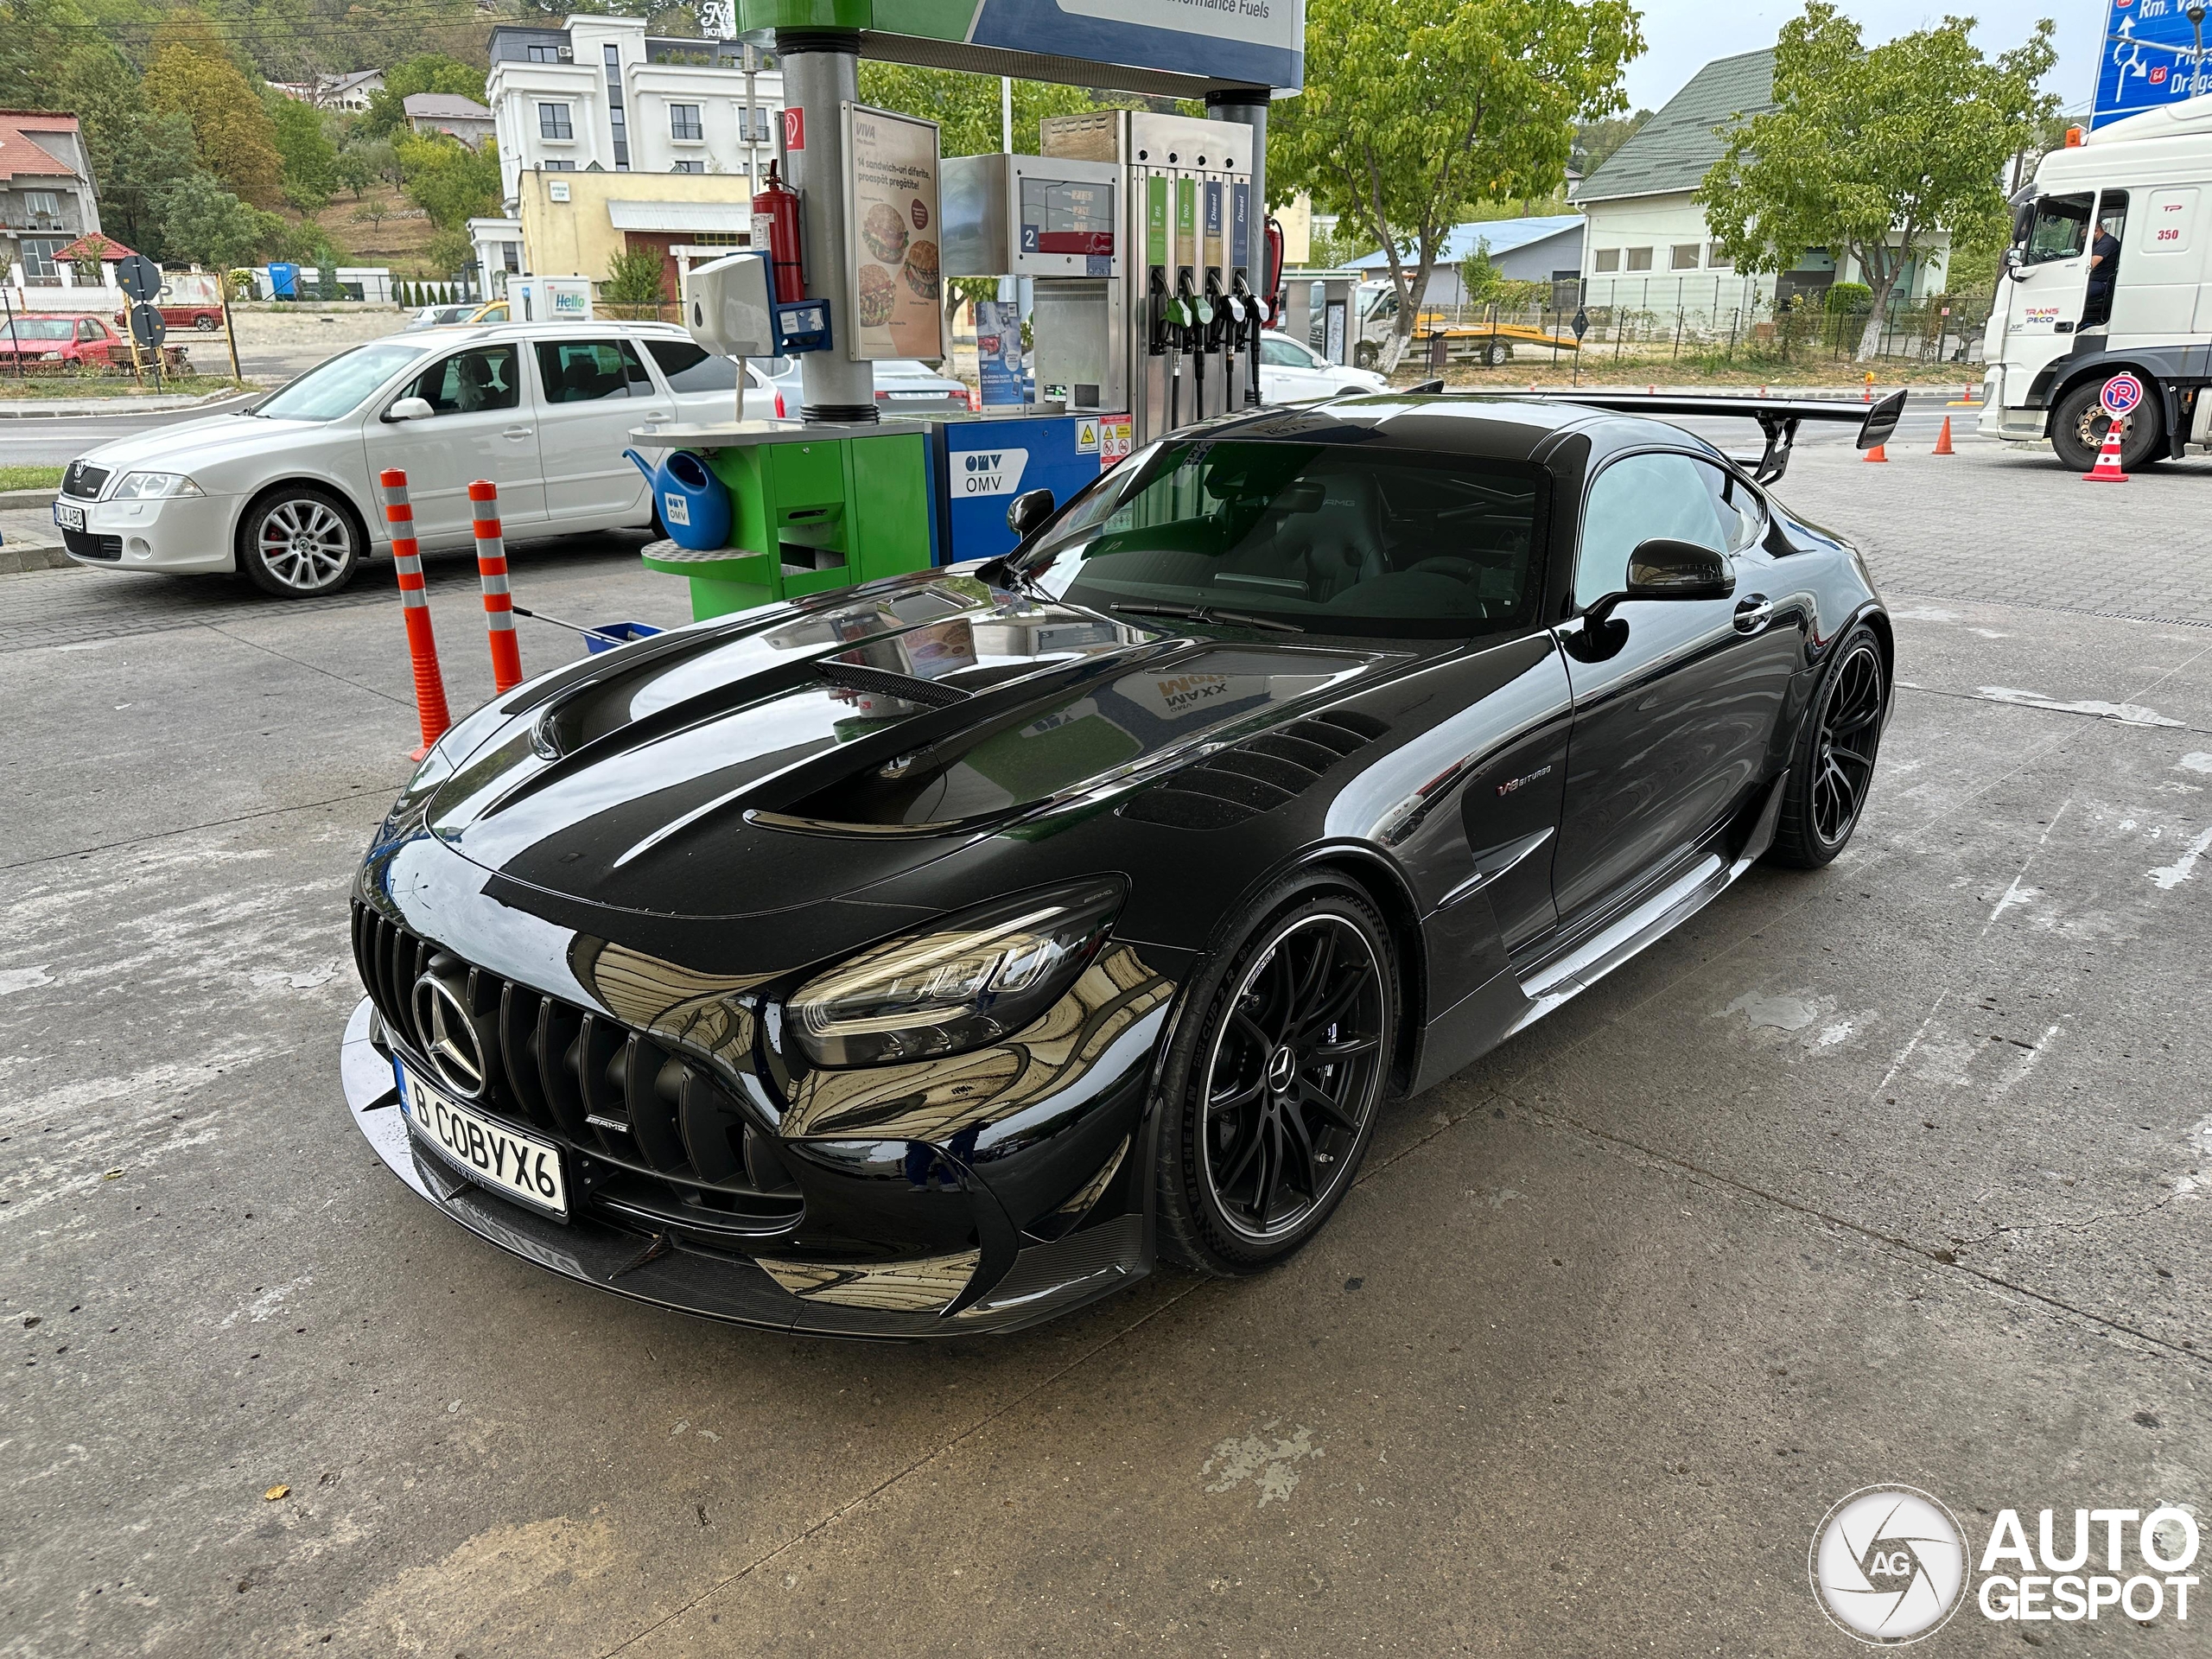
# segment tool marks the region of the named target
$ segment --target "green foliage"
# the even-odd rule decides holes
[[[275,144],[282,161],[283,190],[288,200],[303,213],[319,213],[339,184],[336,168],[337,152],[328,138],[324,115],[311,105],[264,86],[262,99],[272,128]]]
[[[404,98],[420,92],[434,92],[466,97],[482,104],[486,97],[484,71],[441,54],[426,54],[411,57],[385,71],[384,87],[371,95],[370,106],[361,123],[362,130],[370,137],[389,137],[405,131]]]
[[[1840,282],[1831,284],[1825,296],[1824,308],[1830,315],[1864,315],[1872,309],[1873,296],[1872,288],[1863,283]]]
[[[636,308],[657,315],[658,305],[668,296],[665,292],[664,257],[658,249],[648,246],[626,247],[610,260],[608,278],[604,289],[605,299],[613,306]]]
[[[427,245],[424,256],[435,270],[459,273],[474,256],[474,250],[465,232],[458,229],[442,229],[433,235]]]
[[[1637,15],[1627,0],[1556,0],[1538,8],[1520,0],[1401,0],[1382,8],[1367,0],[1313,0],[1308,10],[1305,92],[1274,109],[1269,137],[1269,192],[1279,200],[1303,188],[1320,207],[1385,249],[1399,303],[1387,361],[1394,367],[1411,332],[1446,235],[1465,202],[1548,195],[1562,182],[1576,124],[1622,109],[1621,68],[1642,47]]]
[[[1378,245],[1374,238],[1340,220],[1330,233],[1316,235],[1312,241],[1309,259],[1314,269],[1328,269],[1341,267],[1376,251]]]
[[[1469,304],[1486,306],[1498,302],[1506,281],[1491,259],[1487,238],[1478,239],[1475,251],[1461,261],[1459,269],[1465,302]]]
[[[1002,143],[1001,91],[997,78],[879,61],[864,61],[860,67],[860,92],[864,103],[936,121],[940,124],[942,153],[948,156],[997,153]],[[1117,105],[1100,102],[1079,87],[1016,79],[1013,85],[1013,143],[1016,154],[1037,155],[1039,122],[1047,116],[1076,114]]]
[[[1654,111],[1641,109],[1629,115],[1609,117],[1583,124],[1576,129],[1569,165],[1586,178],[1614,154],[1650,118]]]
[[[162,26],[154,57],[141,82],[142,95],[149,111],[185,115],[191,123],[197,159],[238,196],[257,207],[272,207],[283,201],[283,166],[269,114],[226,50],[223,41],[206,21],[193,14],[180,13]]]
[[[404,181],[404,190],[442,232],[460,232],[467,219],[492,213],[501,199],[501,180],[496,144],[488,141],[475,150],[445,135],[402,137],[394,146]]]
[[[1856,24],[1827,0],[1808,0],[1804,14],[1783,26],[1777,53],[1774,111],[1739,123],[1696,194],[1719,245],[1743,272],[1790,270],[1808,248],[1824,247],[1856,261],[1872,289],[1872,304],[1858,355],[1862,360],[1877,348],[1885,305],[1910,264],[1928,258],[1938,238],[1985,238],[2006,213],[1999,181],[2005,160],[2031,140],[2056,103],[2037,88],[2056,60],[2050,20],[2038,22],[2027,42],[1990,60],[1969,41],[1970,19],[1954,17],[1867,50]]]
[[[178,257],[168,244],[153,200],[158,192],[197,170],[194,140],[188,117],[149,111],[142,100],[136,73],[119,52],[107,42],[79,43],[67,49],[48,78],[43,99],[77,112],[97,183],[102,221],[109,233],[132,248],[158,258]]]
[[[222,269],[254,262],[283,225],[275,215],[257,211],[204,173],[196,173],[162,187],[156,193],[154,205],[162,225],[165,250],[169,255]]]

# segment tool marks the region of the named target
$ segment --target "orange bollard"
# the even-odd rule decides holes
[[[502,695],[521,683],[524,677],[513,623],[513,614],[501,524],[498,513],[496,485],[482,479],[468,486],[476,552],[481,583],[496,695]]]
[[[1956,454],[1953,445],[1951,423],[1950,418],[1947,416],[1943,419],[1937,442],[1932,453],[1937,456],[1949,456]]]
[[[438,660],[404,471],[397,468],[382,470],[379,476],[413,670],[422,743],[409,757],[419,762],[452,724]]]
[[[1889,461],[1885,452],[1885,446],[1878,444],[1866,453],[1866,461],[1870,463],[1885,463]]]
[[[2108,428],[2094,469],[2083,476],[2084,481],[2124,484],[2130,481],[2123,466],[2122,439],[2126,424],[2125,417],[2113,419]]]
[[[1875,376],[1870,372],[1866,373],[1862,402],[1870,404],[1873,402],[1872,393],[1875,382]]]

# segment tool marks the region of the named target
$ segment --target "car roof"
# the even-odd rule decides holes
[[[1665,443],[1719,457],[1723,453],[1701,436],[1661,419],[1611,412],[1576,403],[1467,393],[1443,395],[1364,391],[1341,394],[1308,404],[1258,413],[1214,429],[1223,435],[1322,442],[1365,440],[1472,458],[1525,461],[1541,459],[1570,433],[1589,435],[1599,449],[1609,450],[1645,443]]]

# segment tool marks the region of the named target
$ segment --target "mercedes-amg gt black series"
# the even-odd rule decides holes
[[[790,1331],[893,1338],[1015,1328],[1132,1284],[1161,1255],[1205,1273],[1244,1274],[1311,1240],[1344,1198],[1388,1100],[1429,1088],[1582,990],[1707,903],[1758,858],[1818,868],[1847,845],[1866,802],[1894,684],[1891,626],[1858,554],[1770,496],[1800,419],[1862,421],[1862,447],[1888,435],[1901,404],[1490,400],[1390,393],[1219,420],[1144,448],[1065,505],[1018,497],[1016,552],[696,624],[569,665],[476,710],[435,746],[375,835],[353,892],[353,946],[367,995],[344,1038],[344,1076],[357,1126],[410,1188],[482,1238],[572,1279],[690,1313]],[[1766,454],[1746,466],[1657,415],[1748,414],[1767,428]]]

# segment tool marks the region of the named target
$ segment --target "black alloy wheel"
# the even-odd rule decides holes
[[[1831,861],[1848,842],[1863,811],[1876,763],[1887,698],[1885,659],[1873,632],[1861,624],[1845,639],[1808,716],[1788,780],[1774,847],[1777,861],[1815,868]]]
[[[1198,988],[1212,989],[1202,1022],[1171,1052],[1170,1077],[1180,1109],[1162,1127],[1162,1243],[1171,1254],[1203,1271],[1225,1274],[1253,1271],[1286,1257],[1317,1233],[1348,1189],[1370,1139],[1389,1078],[1398,1017],[1398,987],[1389,931],[1362,893],[1340,885],[1304,883],[1258,908],[1264,919]]]
[[[2053,448],[2061,462],[2075,472],[2087,473],[2095,466],[2112,420],[2101,404],[2104,380],[2094,378],[2073,388],[2062,398],[2052,417]],[[2147,468],[2164,457],[2164,433],[2153,385],[2129,418],[2121,442],[2122,468],[2129,474]]]

